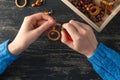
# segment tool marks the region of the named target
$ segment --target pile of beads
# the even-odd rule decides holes
[[[71,3],[83,13],[87,16],[93,21],[95,22],[99,22],[102,21],[103,16],[106,14],[110,14],[112,9],[113,9],[113,7],[115,3],[117,0],[110,1],[102,0],[100,1],[100,5],[96,5],[95,1],[93,0],[70,0]]]

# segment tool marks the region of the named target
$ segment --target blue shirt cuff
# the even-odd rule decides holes
[[[92,63],[96,63],[97,60],[98,64],[101,64],[98,62],[102,62],[100,61],[106,57],[105,51],[108,49],[105,48],[107,48],[104,44],[100,43],[94,53],[89,59],[88,57],[88,61]],[[107,51],[107,52],[108,52],[109,51]]]
[[[100,43],[93,55],[89,58],[88,57],[88,61],[90,61],[92,63],[97,64],[101,64],[102,63],[103,64],[107,64],[108,61],[109,62],[108,60],[107,62],[108,59],[109,58],[110,59],[117,64],[119,63],[120,59],[120,55],[115,51],[105,46],[104,44]],[[107,60],[106,61],[106,63],[105,63],[103,63],[103,60]],[[120,64],[119,65],[120,67]]]
[[[115,51],[105,46],[104,44],[100,43],[93,55],[89,58],[88,57],[88,61],[92,63],[93,67],[100,76],[105,80],[116,80],[120,78],[120,55]]]
[[[20,56],[17,56],[13,55],[9,52],[8,48],[8,44],[12,41],[8,40],[6,41],[1,44],[0,45],[0,74],[2,74],[7,67],[15,60]]]

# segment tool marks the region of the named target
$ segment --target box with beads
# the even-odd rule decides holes
[[[120,10],[120,0],[62,0],[62,2],[63,2],[70,8],[78,15],[83,19],[97,31],[99,32],[102,31],[109,22]]]

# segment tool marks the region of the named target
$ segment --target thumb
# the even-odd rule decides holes
[[[51,22],[47,21],[45,22],[34,30],[39,33],[40,34],[41,34],[46,31],[46,30],[52,26],[53,25],[49,23]]]

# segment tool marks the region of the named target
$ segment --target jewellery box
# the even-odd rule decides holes
[[[120,10],[120,0],[60,0],[63,2],[70,8],[79,16],[84,20],[90,25],[98,32],[101,32],[112,19]],[[99,16],[97,20],[96,15],[97,14],[101,14],[99,15],[103,17],[100,17],[101,19],[100,18],[99,20]],[[87,13],[84,13],[85,10]],[[94,3],[91,2],[94,1]],[[91,1],[90,3],[88,2]],[[102,6],[102,10],[101,8]],[[80,9],[81,7],[81,11]],[[78,2],[75,2],[76,1]],[[87,2],[84,2],[85,1]]]

